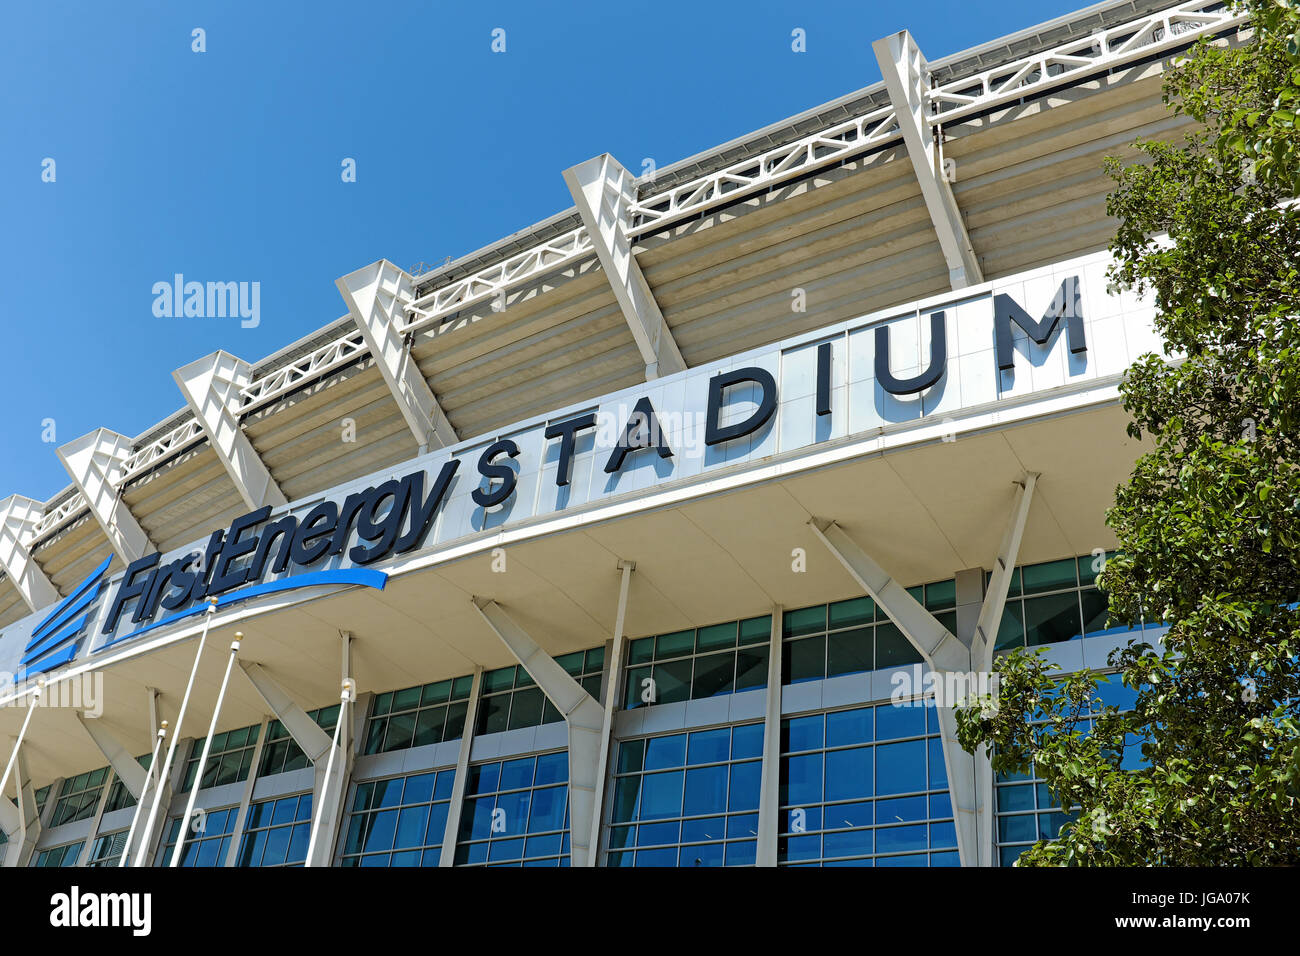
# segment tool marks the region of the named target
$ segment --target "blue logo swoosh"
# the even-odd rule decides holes
[[[219,596],[216,604],[219,609],[243,600],[272,593],[314,586],[335,584],[356,585],[383,590],[388,577],[387,573],[363,568],[348,568],[312,572],[263,583]],[[95,653],[162,627],[202,613],[207,606],[203,601],[190,608],[171,615],[124,635],[114,637],[95,649]]]
[[[98,597],[103,587],[103,576],[112,561],[111,556],[106,559],[66,597],[56,604],[52,610],[35,628],[19,662],[24,669],[19,679],[25,679],[36,674],[47,672],[74,659],[80,648],[80,641],[91,613],[88,609]]]

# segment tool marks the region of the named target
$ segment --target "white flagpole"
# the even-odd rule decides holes
[[[27,712],[2,777],[0,777],[0,798],[4,795],[12,770],[16,762],[19,749],[24,739],[35,709],[38,704],[45,686],[45,679],[41,676],[37,681],[37,686],[32,690]]]
[[[313,819],[306,859],[304,863],[305,868],[312,866],[322,817],[324,813],[331,781],[333,763],[338,747],[341,729],[349,715],[348,705],[355,697],[355,684],[351,678],[343,680],[340,701],[340,708],[326,769],[319,798],[319,804],[313,807]]]
[[[191,817],[202,781],[203,773],[210,752],[210,748],[227,690],[230,677],[243,637],[242,632],[236,632],[230,646],[230,652],[207,734],[198,764],[194,783],[191,789],[169,865],[176,868],[179,864],[185,840],[190,828]]]
[[[158,731],[156,735],[151,757],[149,770],[136,806],[119,862],[117,867],[126,867],[129,863],[129,856],[133,837],[135,833],[140,814],[148,794],[150,785],[156,772],[158,755],[162,740],[166,737],[168,724],[167,720],[162,720]]]
[[[186,688],[177,717],[176,728],[168,747],[163,765],[159,774],[159,788],[167,780],[177,744],[180,739],[181,728],[212,619],[215,613],[217,601],[217,597],[208,597],[204,625]],[[160,801],[155,800],[151,807],[134,866],[139,867],[147,865],[148,848],[156,821]]]

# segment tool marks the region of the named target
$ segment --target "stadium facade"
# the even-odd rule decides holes
[[[1105,155],[1131,156],[1135,138],[1177,138],[1188,125],[1160,100],[1168,60],[1202,37],[1238,43],[1244,20],[1217,2],[1104,3],[930,64],[905,32],[874,44],[885,81],[639,179],[606,154],[565,171],[574,208],[452,263],[415,276],[383,260],[337,280],[348,314],[257,364],[220,351],[174,372],[186,407],[135,439],[102,429],[57,449],[73,483],[48,503],[13,495],[0,504],[0,696],[5,782],[0,811],[5,866],[166,865],[182,837],[181,865],[1003,865],[1065,819],[1035,779],[1002,779],[955,743],[951,688],[989,675],[1004,649],[1037,645],[1066,669],[1097,668],[1135,632],[1111,628],[1093,578],[1114,542],[1103,513],[1142,447],[1127,436],[1117,385],[1132,359],[1159,348],[1148,300],[1108,288]]]

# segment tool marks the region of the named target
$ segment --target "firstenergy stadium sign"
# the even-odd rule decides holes
[[[404,554],[651,488],[883,427],[977,407],[1123,370],[1150,336],[1150,306],[1110,297],[1104,287],[1104,260],[1096,256],[944,297],[912,309],[859,319],[607,396],[595,403],[416,459],[406,472],[338,488],[324,497],[285,508],[262,508],[236,519],[197,547],[137,559],[107,587],[99,607],[86,613],[98,652],[198,613],[213,596],[223,605],[289,589],[335,585],[383,588],[387,575],[373,566]],[[42,662],[33,660],[26,673],[38,673]]]

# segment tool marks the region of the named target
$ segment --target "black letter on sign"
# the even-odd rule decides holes
[[[561,438],[556,478],[556,486],[567,486],[570,482],[576,435],[578,431],[596,426],[596,416],[593,412],[582,416],[548,426],[544,434],[547,439]]]
[[[832,345],[829,341],[818,346],[817,357],[817,374],[816,415],[821,416],[831,415],[832,410]]]
[[[393,546],[394,553],[403,553],[421,545],[432,525],[439,507],[459,464],[459,459],[453,458],[444,463],[427,498],[423,497],[424,472],[420,470],[407,478],[411,482],[410,501],[410,524],[408,530],[397,539]]]
[[[324,501],[315,506],[305,515],[297,529],[291,542],[290,551],[293,562],[301,566],[306,566],[318,560],[330,551],[332,538],[338,529],[339,510],[337,504],[331,501]]]
[[[918,376],[905,380],[895,379],[890,370],[889,345],[889,329],[885,324],[875,328],[875,369],[876,379],[886,391],[896,395],[914,394],[932,386],[942,377],[946,368],[946,327],[943,311],[931,313],[930,366]]]
[[[705,444],[710,446],[747,435],[761,427],[772,417],[776,408],[776,384],[772,375],[762,368],[750,367],[716,375],[710,380],[706,418]],[[742,382],[753,382],[759,385],[762,392],[762,398],[757,409],[748,419],[725,426],[718,425],[724,394],[724,390]]]
[[[245,541],[241,539],[242,532],[266,520],[271,510],[268,505],[258,510],[234,520],[229,529],[229,537],[217,561],[208,590],[209,594],[220,594],[246,582],[248,575],[248,568],[241,571],[230,571],[230,565],[243,556],[254,552],[258,543],[257,535]]]
[[[160,554],[154,553],[131,563],[121,581],[102,632],[106,634],[111,633],[115,630],[124,605],[129,599],[143,595],[146,581],[141,578],[142,573],[148,571],[158,564]]]
[[[604,468],[605,473],[612,474],[620,470],[627,455],[635,450],[654,448],[662,459],[673,457],[673,452],[664,439],[663,431],[648,397],[642,397],[638,401],[629,417],[622,434]]]
[[[1064,279],[1041,321],[1036,322],[1009,295],[1001,294],[994,297],[994,325],[997,363],[999,370],[1014,369],[1013,342],[1010,324],[1013,320],[1039,345],[1045,345],[1054,333],[1061,318],[1066,318],[1066,333],[1071,353],[1077,354],[1087,352],[1082,320],[1077,276]]]
[[[478,465],[479,471],[488,481],[488,488],[477,488],[472,491],[472,498],[475,503],[484,508],[491,507],[505,500],[514,492],[517,482],[517,477],[513,469],[505,464],[493,464],[492,460],[500,454],[505,454],[513,459],[519,455],[519,448],[512,439],[503,439],[486,448],[480,457]],[[503,482],[495,490],[491,490],[491,480],[498,477]]]

